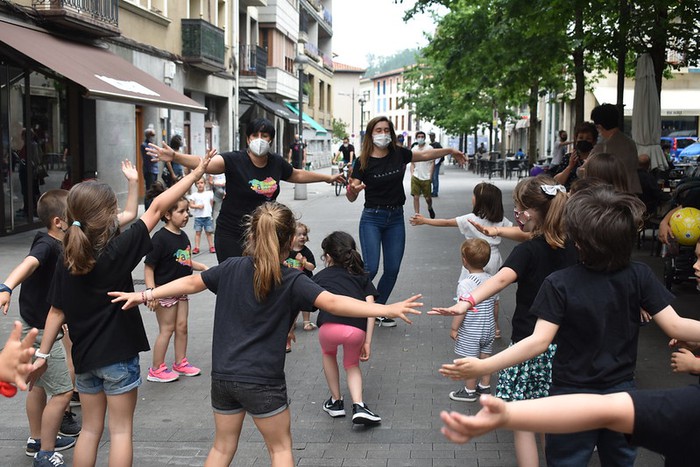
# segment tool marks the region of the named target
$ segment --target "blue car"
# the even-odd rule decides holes
[[[679,160],[680,153],[687,147],[691,145],[696,142],[698,138],[695,136],[665,136],[661,138],[660,143],[662,147],[668,147],[670,156],[674,160]]]
[[[678,158],[679,162],[695,162],[698,160],[698,156],[700,156],[700,142],[696,142],[686,147],[679,153]]]

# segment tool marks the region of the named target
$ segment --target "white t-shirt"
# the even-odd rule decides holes
[[[491,247],[491,255],[488,264],[484,267],[484,271],[491,275],[495,275],[500,268],[503,262],[498,246],[501,242],[501,237],[495,237],[487,236],[479,232],[468,220],[474,221],[486,227],[510,227],[513,225],[511,221],[504,217],[501,221],[496,223],[483,219],[472,213],[455,218],[460,231],[467,239],[474,238],[478,238],[486,241]],[[461,281],[469,275],[469,271],[462,266],[459,281]]]
[[[195,192],[191,194],[188,198],[192,202],[197,205],[201,205],[205,206],[201,209],[192,208],[192,217],[201,218],[212,217],[212,208],[213,192],[209,190],[205,190],[204,192]]]
[[[413,162],[412,164],[414,165],[413,176],[420,180],[431,180],[431,172],[433,169],[435,161],[431,160],[432,161],[427,161]],[[412,149],[424,150],[425,149],[432,149],[428,144],[421,146],[416,146]]]

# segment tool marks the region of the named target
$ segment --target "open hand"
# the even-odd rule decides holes
[[[126,179],[130,182],[138,182],[138,171],[136,167],[132,164],[130,160],[126,159],[121,162],[121,169]]]
[[[464,315],[468,310],[468,302],[461,301],[448,308],[440,307],[434,307],[426,314],[430,315],[453,316]]]
[[[22,330],[22,326],[19,321],[15,321],[14,326],[0,354],[0,380],[6,382],[15,384],[20,390],[27,390],[26,378],[34,368],[31,362],[31,358],[34,353],[33,345],[36,339],[38,333],[38,329],[32,329],[23,340],[20,340]]]
[[[418,315],[422,312],[413,309],[423,306],[423,303],[415,301],[422,297],[422,294],[416,294],[408,299],[388,305],[386,305],[387,310],[386,317],[395,318],[399,318],[411,325],[412,321],[405,315],[410,314]]]
[[[366,185],[363,183],[356,185],[350,182],[347,186],[347,191],[349,195],[354,196],[356,197],[361,191],[365,189]]]
[[[344,177],[342,173],[337,173],[339,174],[331,175],[331,178],[326,182],[330,184],[336,183],[343,184],[347,183],[346,182],[346,180]]]
[[[498,236],[498,227],[487,227],[471,219],[468,219],[468,222],[475,227],[476,230],[484,235],[494,237]]]
[[[700,364],[694,354],[689,349],[681,348],[671,354],[671,367],[673,372],[680,373],[697,373],[700,368]]]
[[[410,217],[409,221],[411,225],[415,226],[417,225],[421,225],[425,224],[425,217],[420,214],[414,214],[414,215]]]
[[[151,157],[151,162],[156,162],[160,161],[167,162],[174,160],[175,151],[169,146],[164,142],[162,142],[162,148],[153,143],[149,143],[146,149],[147,154]]]
[[[113,303],[125,302],[121,309],[126,310],[143,303],[142,296],[142,292],[122,292],[114,291],[112,292],[108,292],[108,296],[114,297],[110,302]]]
[[[485,372],[481,369],[482,365],[482,361],[480,359],[471,357],[455,359],[452,364],[443,364],[439,372],[444,376],[454,380],[462,380],[474,378],[483,374]]]
[[[8,292],[0,292],[0,308],[2,308],[3,315],[7,315],[11,300],[11,294]]]
[[[464,153],[456,149],[452,148],[451,156],[455,159],[456,159],[458,163],[463,165],[467,162],[467,158],[465,157]]]
[[[445,425],[441,429],[442,434],[452,442],[462,444],[467,442],[474,438],[492,431],[504,425],[507,419],[507,405],[503,400],[489,395],[481,395],[480,400],[482,408],[475,416],[468,416],[454,411],[450,412],[444,411],[440,412],[440,417]]]
[[[195,173],[198,174],[197,179],[199,179],[206,171],[208,165],[212,158],[217,155],[217,149],[210,149],[201,159],[199,164],[194,170]]]

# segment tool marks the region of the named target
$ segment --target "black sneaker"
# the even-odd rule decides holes
[[[62,451],[73,447],[76,443],[76,439],[72,437],[62,436],[58,435],[56,439],[54,451]],[[26,449],[25,454],[30,457],[34,457],[41,449],[41,443],[40,439],[36,439],[29,437],[27,441]]]
[[[479,384],[477,384],[476,391],[477,395],[487,394],[491,394],[490,386],[488,386],[484,387]]]
[[[449,393],[449,398],[455,401],[469,402],[473,402],[477,400],[478,396],[476,391],[471,391],[467,389],[463,387],[457,391],[453,391]]]
[[[378,326],[383,327],[396,327],[397,325],[394,319],[383,317],[379,317],[381,318],[377,318],[377,322]]]
[[[346,414],[344,407],[344,403],[342,399],[337,400],[333,401],[332,397],[325,401],[323,405],[323,410],[329,414],[332,418],[340,417],[344,417]]]
[[[76,419],[76,414],[70,411],[64,413],[63,418],[61,425],[59,429],[59,435],[68,436],[74,437],[79,435],[81,431],[81,425]]]
[[[49,451],[47,452],[42,452],[38,453],[34,458],[33,463],[33,467],[57,467],[65,465],[65,463],[62,454],[54,451]]]
[[[81,406],[81,404],[79,394],[77,391],[74,391],[71,398],[70,403],[70,407],[76,407]]]
[[[381,423],[381,417],[374,413],[368,408],[366,404],[361,405],[357,404],[353,404],[353,414],[352,421],[354,424],[371,425],[375,425]]]
[[[431,219],[435,219],[436,215],[434,210],[432,208],[428,208],[429,215]]]

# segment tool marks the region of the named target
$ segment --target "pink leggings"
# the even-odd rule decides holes
[[[359,329],[353,326],[335,323],[324,323],[319,329],[319,341],[324,355],[336,357],[339,344],[343,346],[343,365],[345,369],[355,366],[359,366],[359,357],[365,340],[366,332]]]

